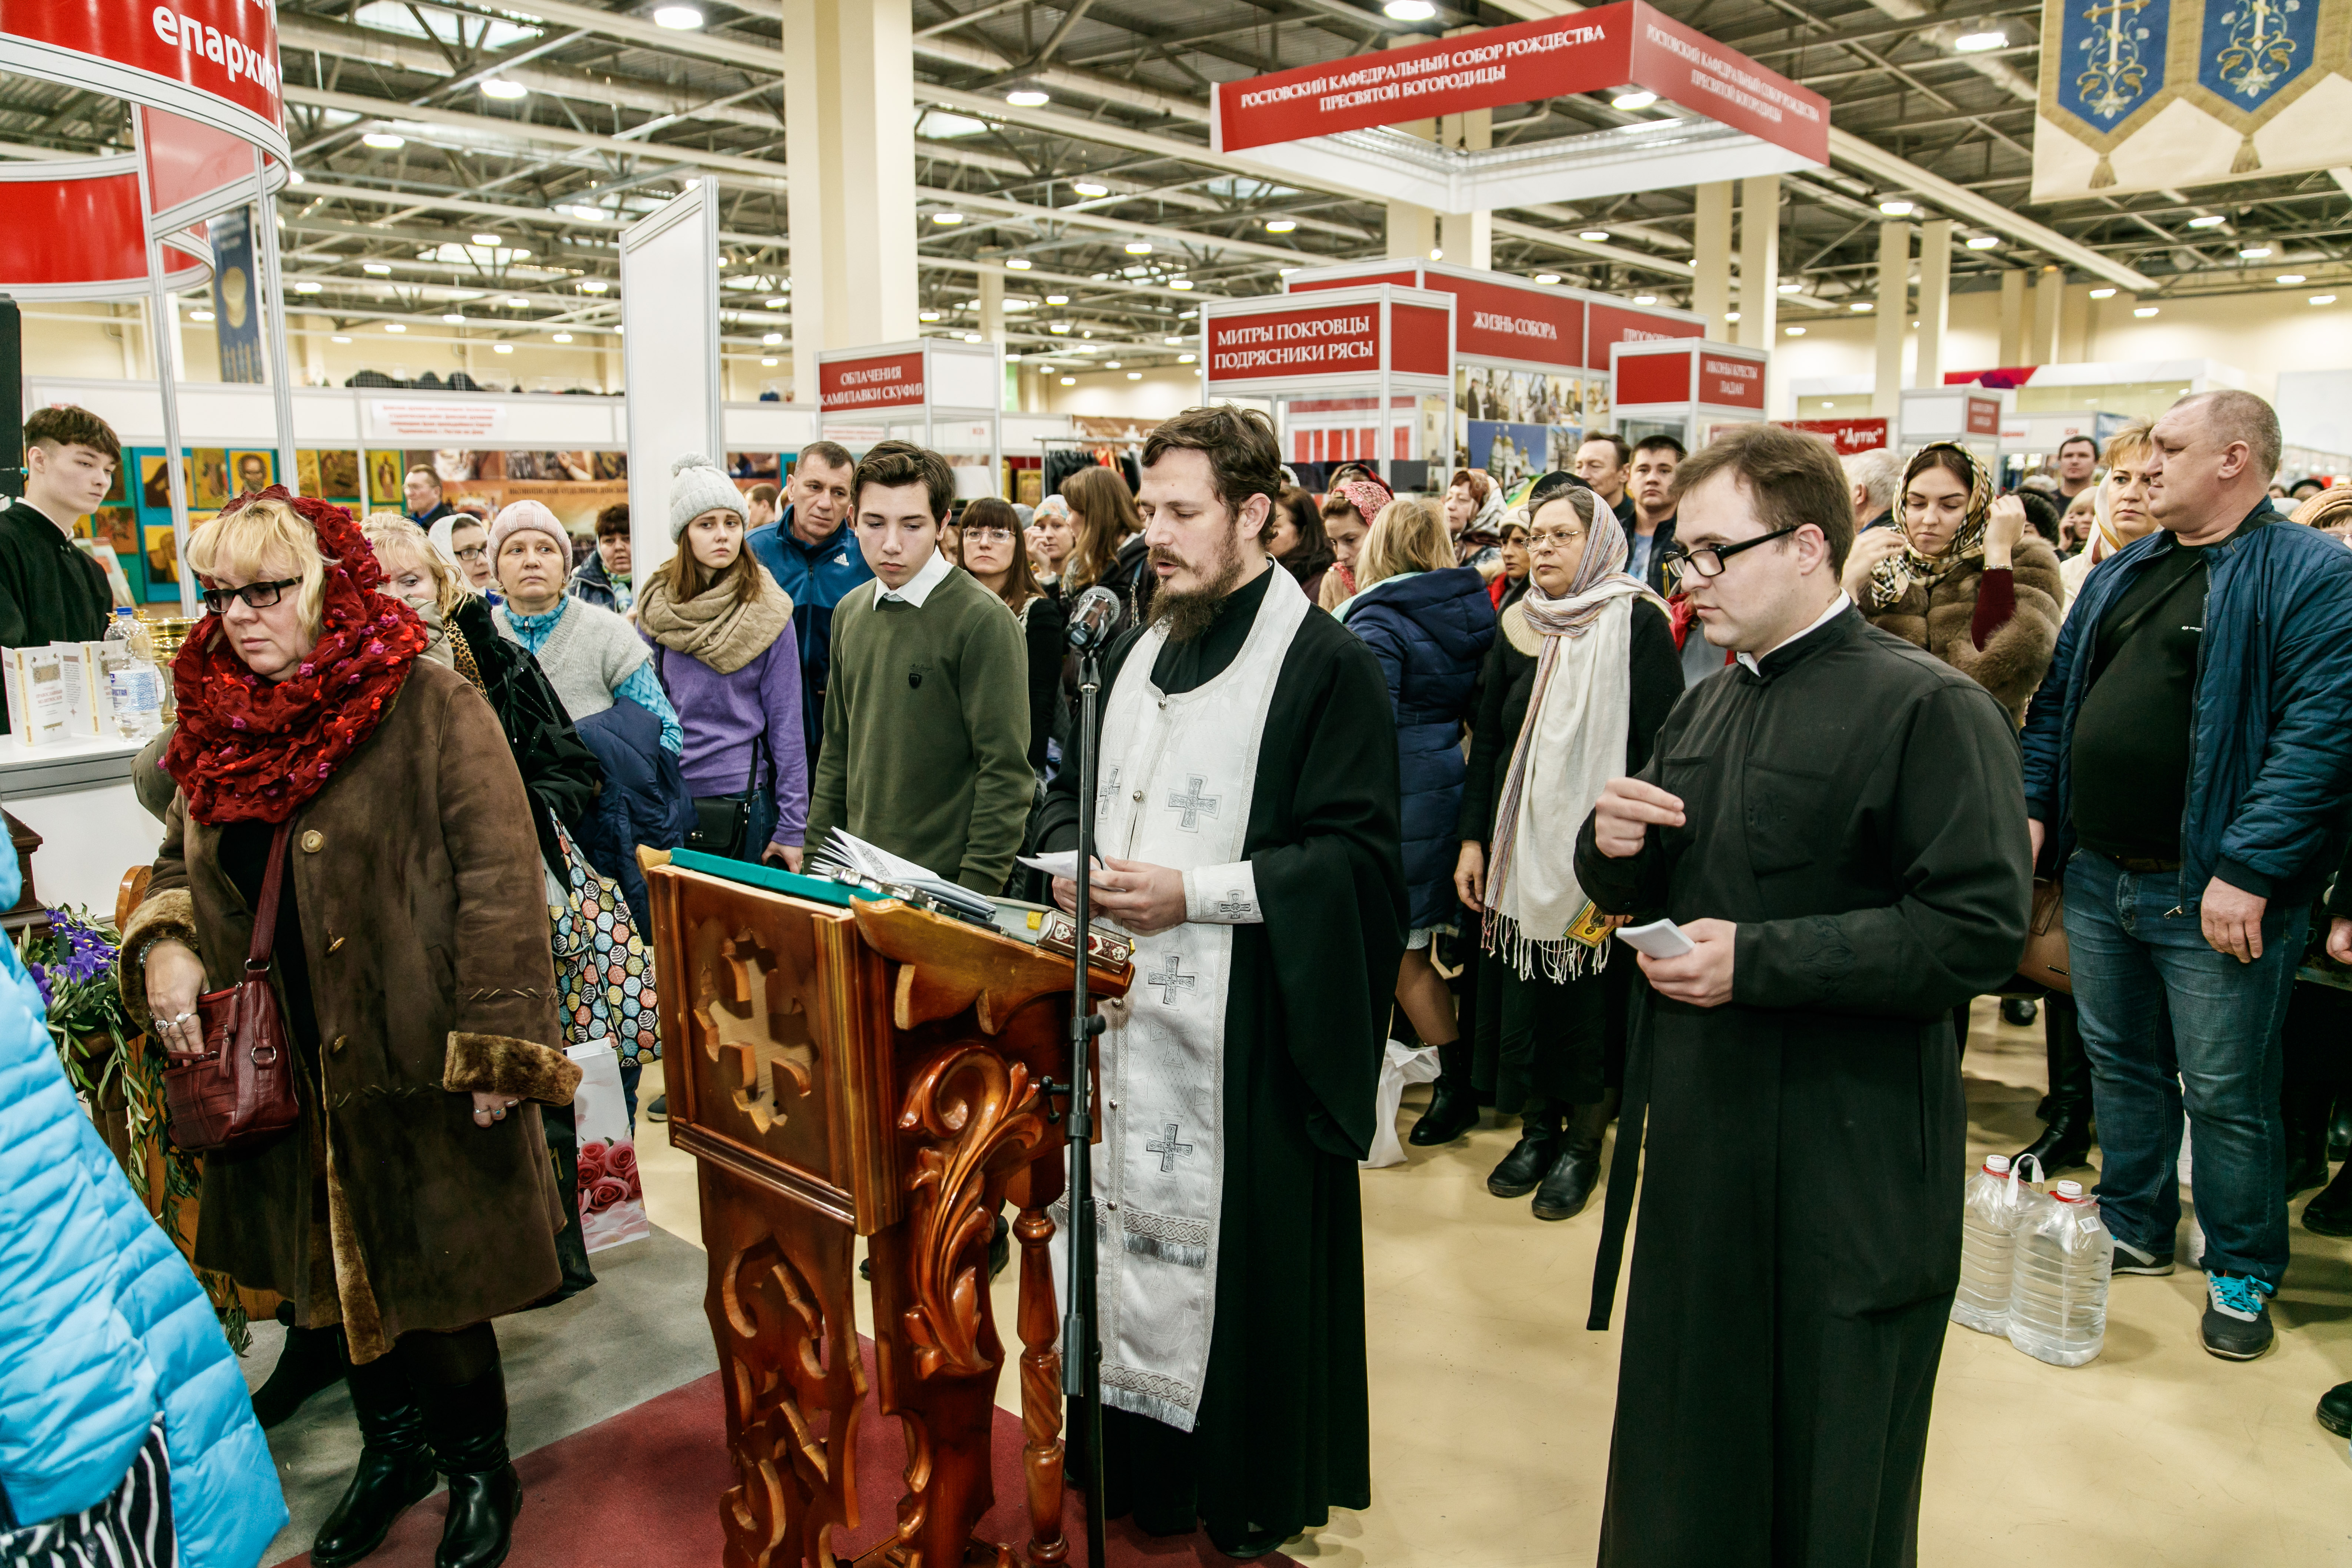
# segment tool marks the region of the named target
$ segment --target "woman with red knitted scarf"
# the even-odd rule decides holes
[[[192,534],[186,553],[209,610],[173,665],[179,725],[162,764],[178,784],[146,898],[125,927],[121,973],[125,1005],[168,1049],[201,1049],[198,994],[231,987],[243,972],[272,858],[282,857],[271,966],[296,1059],[300,1122],[286,1134],[206,1158],[194,1261],[287,1300],[299,1328],[340,1330],[363,1447],[356,1472],[311,1549],[318,1568],[354,1563],[376,1548],[400,1512],[446,1478],[451,1496],[437,1563],[444,1568],[485,1568],[504,1559],[520,1490],[506,1448],[506,1400],[492,1320],[551,1294],[561,1280],[553,1238],[559,1205],[538,1104],[567,1104],[581,1073],[562,1053],[540,853],[523,786],[497,717],[462,674],[419,656],[427,636],[414,610],[380,591],[379,563],[348,511],[274,488],[241,500]]]

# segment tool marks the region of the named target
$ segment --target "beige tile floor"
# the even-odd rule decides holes
[[[2206,1356],[2196,1342],[2202,1275],[2116,1282],[2105,1354],[2084,1369],[2052,1369],[1987,1336],[1952,1328],[1943,1362],[1923,1505],[1921,1561],[1928,1568],[2010,1563],[2291,1568],[2352,1563],[2352,1457],[2310,1415],[2318,1394],[2352,1375],[2352,1244],[2315,1237],[2295,1226],[2294,1264],[2274,1310],[2280,1344],[2262,1361],[2239,1366]],[[1516,1134],[1500,1126],[1363,1178],[1372,1385],[1374,1503],[1286,1548],[1302,1562],[1348,1568],[1549,1568],[1593,1562],[1614,1396],[1616,1338],[1583,1331],[1600,1209],[1553,1226],[1486,1193],[1482,1179]],[[2040,1031],[2009,1028],[1981,1002],[1967,1061],[1973,1154],[2012,1151],[2031,1138],[2043,1075]],[[650,1135],[640,1153],[652,1219],[689,1240],[699,1235],[691,1162]],[[1011,1324],[1011,1272],[994,1293],[1000,1324]]]

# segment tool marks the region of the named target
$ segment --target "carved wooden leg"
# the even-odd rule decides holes
[[[1057,1324],[1049,1245],[1056,1227],[1044,1208],[1023,1208],[1013,1230],[1022,1248],[1018,1325],[1024,1350],[1021,1358],[1022,1412],[1025,1440],[1024,1457],[1033,1529],[1025,1557],[1030,1568],[1046,1568],[1066,1562],[1069,1549],[1063,1531],[1064,1452],[1061,1433],[1062,1388],[1060,1358],[1055,1348]]]

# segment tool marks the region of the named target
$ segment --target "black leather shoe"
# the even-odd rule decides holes
[[[1407,1141],[1414,1146],[1430,1147],[1452,1142],[1476,1126],[1481,1117],[1475,1093],[1466,1082],[1455,1089],[1441,1078],[1434,1089],[1429,1106],[1408,1132]]]
[[[2045,1177],[2060,1170],[2084,1166],[2093,1141],[2090,1117],[2079,1110],[2061,1110],[2038,1139],[2012,1159],[2012,1164],[2030,1154],[2037,1160]]]
[[[449,1505],[435,1568],[497,1568],[508,1556],[513,1522],[522,1501],[521,1489],[507,1448],[507,1405],[501,1368],[496,1366],[470,1383],[452,1387],[420,1390],[434,1461],[449,1484]]]
[[[1012,1253],[1009,1225],[1001,1212],[994,1217],[989,1250],[989,1276],[992,1281],[1001,1275],[1010,1263]]]
[[[289,1418],[310,1397],[342,1380],[346,1363],[339,1328],[305,1329],[289,1325],[278,1361],[263,1385],[250,1395],[255,1415],[265,1431]]]
[[[365,1365],[352,1367],[349,1376],[355,1414],[364,1441],[360,1461],[341,1500],[320,1527],[310,1556],[316,1568],[345,1568],[377,1550],[402,1512],[433,1492],[437,1474],[424,1436],[423,1418],[405,1378],[389,1356]],[[336,1331],[322,1331],[331,1341]]]
[[[2329,1122],[2327,1136],[2327,1152],[2330,1161],[2352,1160],[2352,1094],[2347,1094],[2338,1099]]]
[[[2330,1179],[2326,1152],[2327,1130],[2333,1105],[2333,1089],[2298,1087],[2284,1089],[2280,1097],[2286,1160],[2284,1195],[2290,1200],[2306,1191],[2326,1186]]]
[[[1229,1544],[1212,1539],[1212,1544],[1227,1557],[1239,1561],[1252,1561],[1265,1557],[1279,1547],[1285,1538],[1276,1531],[1250,1531]]]
[[[1536,1192],[1531,1210],[1539,1220],[1559,1221],[1574,1217],[1587,1205],[1600,1178],[1601,1144],[1607,1123],[1608,1108],[1604,1102],[1571,1107],[1563,1134],[1560,1152]]]
[[[1520,1139],[1487,1177],[1488,1191],[1499,1198],[1519,1198],[1533,1193],[1558,1158],[1563,1139],[1557,1114],[1531,1112],[1523,1122]]]
[[[2000,1000],[2000,1010],[2002,1020],[2015,1026],[2029,1026],[2035,1021],[2038,1010],[2035,1000],[2028,997],[2005,997]]]
[[[2338,1168],[2333,1180],[2305,1205],[2302,1222],[2305,1227],[2315,1234],[2333,1237],[2352,1237],[2352,1162]]]
[[[2332,1388],[2321,1397],[2315,1411],[2316,1418],[2325,1428],[2340,1437],[2352,1437],[2352,1383],[2344,1383]]]

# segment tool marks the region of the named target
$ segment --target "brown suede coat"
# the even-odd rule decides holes
[[[2056,554],[2046,542],[2030,533],[2011,552],[2015,608],[2011,619],[1991,635],[1981,651],[1974,646],[1970,631],[1983,571],[1981,560],[1972,560],[1927,588],[1915,584],[1894,604],[1875,610],[1864,606],[1866,618],[1873,625],[1930,652],[1943,662],[1977,680],[2009,710],[2013,722],[2021,725],[2027,705],[2053,658],[2065,595]]]
[[[295,1131],[251,1151],[206,1157],[195,1261],[288,1297],[305,1326],[344,1323],[355,1360],[372,1360],[405,1331],[452,1330],[520,1309],[556,1289],[561,1277],[552,1238],[562,1213],[536,1101],[568,1103],[580,1070],[562,1055],[541,860],[523,786],[498,720],[478,691],[456,671],[419,658],[378,730],[294,816],[289,856],[321,1045],[301,1077],[304,1120]],[[209,990],[234,984],[251,941],[252,911],[217,862],[218,828],[187,819],[184,796],[173,799],[148,896],[124,931],[123,992],[132,1017],[148,1014],[138,957],[158,937],[189,941],[204,960]],[[469,1089],[513,1095],[526,1102],[488,1130],[474,1123]]]

